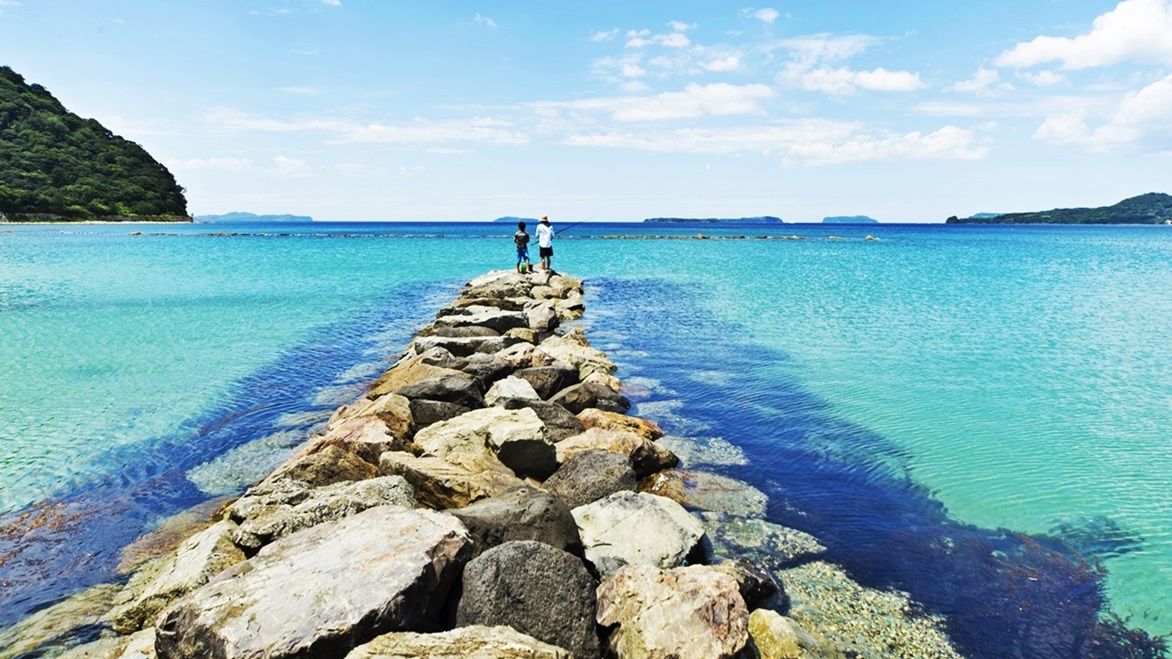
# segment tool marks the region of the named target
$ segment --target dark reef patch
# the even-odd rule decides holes
[[[1073,549],[1091,549],[1074,540],[1115,536],[1076,522],[1053,537],[1028,536],[1005,529],[984,529],[952,521],[943,506],[906,474],[904,454],[876,433],[837,419],[827,405],[773,368],[788,356],[736,340],[746,329],[722,322],[700,307],[703,290],[658,280],[592,281],[592,330],[620,336],[625,355],[619,376],[647,375],[663,382],[683,404],[659,422],[669,434],[692,434],[703,426],[743,449],[750,463],[718,470],[750,482],[770,495],[767,520],[814,534],[829,548],[828,557],[865,586],[904,590],[929,612],[945,616],[949,635],[964,656],[983,658],[1159,657],[1166,655],[1166,644],[1104,611],[1103,572]],[[641,406],[663,400],[665,395],[654,392]],[[693,377],[716,369],[729,377]],[[1114,552],[1135,541],[1124,536]]]

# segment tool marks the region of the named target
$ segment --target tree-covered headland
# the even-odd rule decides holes
[[[0,219],[11,221],[151,220],[190,221],[184,192],[170,172],[139,145],[114,134],[94,119],[84,119],[70,112],[42,86],[28,83],[8,66],[0,66]]]
[[[1114,205],[1104,207],[1055,209],[1046,211],[997,214],[982,214],[968,218],[958,218],[954,216],[947,219],[945,223],[1025,224],[1165,224],[1172,220],[1172,195],[1160,193],[1148,193],[1126,199]]]

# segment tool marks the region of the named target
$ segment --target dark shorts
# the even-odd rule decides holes
[[[553,250],[552,246],[550,247],[539,247],[539,256],[542,258],[551,257],[553,254]]]
[[[517,248],[517,262],[519,263],[523,261],[527,262],[530,260],[527,248]]]

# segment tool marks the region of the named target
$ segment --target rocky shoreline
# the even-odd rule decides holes
[[[582,281],[564,275],[493,272],[474,280],[417,335],[401,358],[371,385],[368,395],[336,410],[326,430],[242,496],[188,517],[199,522],[164,526],[137,544],[125,584],[103,584],[35,614],[0,636],[0,659],[25,655],[103,658],[160,657],[580,657],[958,657],[936,620],[916,612],[905,596],[865,589],[820,557],[825,550],[814,537],[765,521],[766,495],[737,479],[692,468],[705,462],[735,464],[736,448],[663,435],[655,421],[628,414],[634,394],[615,375],[616,365],[586,339]]]

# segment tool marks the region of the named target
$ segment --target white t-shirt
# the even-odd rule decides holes
[[[539,223],[536,229],[536,233],[539,247],[543,247],[548,248],[552,246],[552,241],[554,233],[552,226],[543,223]]]

